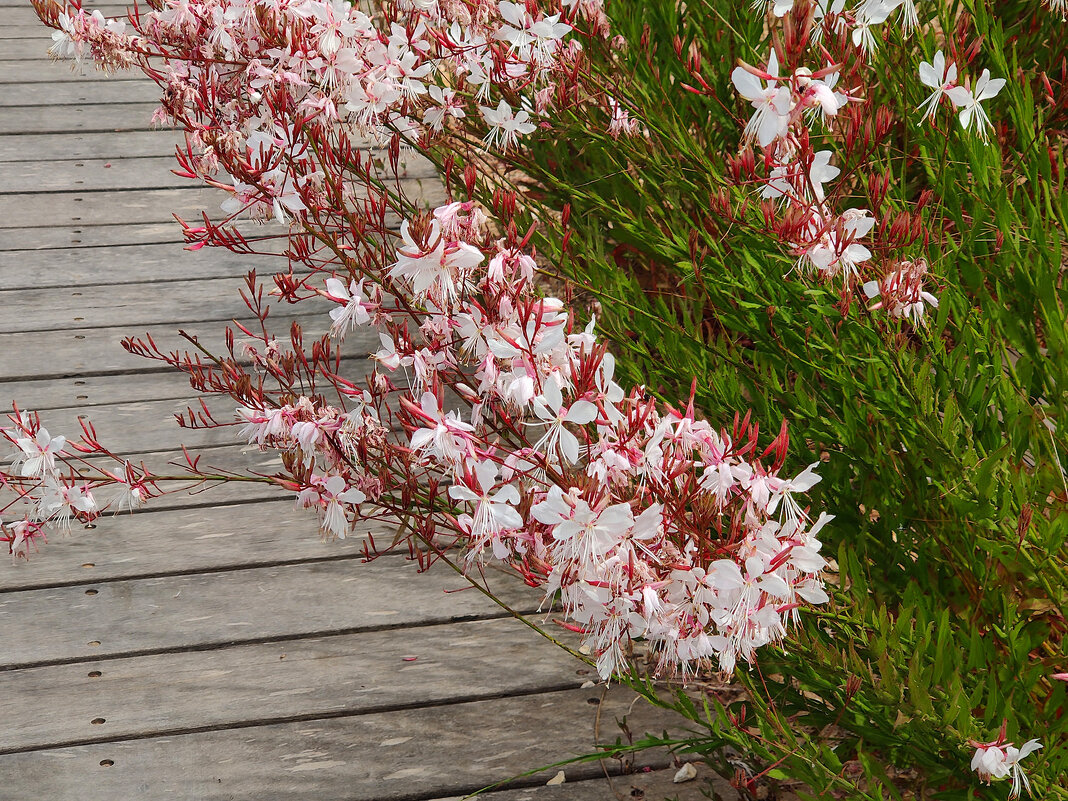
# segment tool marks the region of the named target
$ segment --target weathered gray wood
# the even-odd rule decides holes
[[[663,718],[645,703],[633,704],[631,692],[616,688],[601,707],[589,704],[590,691],[577,690],[324,720],[294,722],[247,729],[145,739],[11,755],[0,758],[0,771],[18,791],[33,789],[39,798],[111,801],[116,798],[165,797],[209,801],[216,799],[259,801],[301,796],[319,801],[413,799],[470,792],[537,767],[595,751],[596,742],[614,741],[619,732],[615,721],[626,714],[631,730],[664,729]],[[568,766],[564,770],[571,781],[602,776],[602,765],[593,762]],[[666,754],[645,752],[637,756],[637,765],[667,766],[670,758]],[[542,786],[558,769],[553,768],[524,781]],[[615,773],[615,764],[605,763]]]
[[[174,333],[178,327],[172,324],[163,326],[80,329],[69,328],[44,337],[34,337],[23,334],[0,334],[0,381],[128,373],[133,372],[167,372],[171,368],[149,364],[142,358],[127,354],[119,344],[125,336],[150,334],[161,347],[189,349]],[[202,344],[214,352],[223,352],[225,326],[217,323],[206,323],[187,327],[199,337]],[[271,328],[280,339],[287,341],[291,319],[280,315]],[[322,326],[305,325],[305,342],[324,334],[329,328],[325,320]]]
[[[497,791],[478,796],[479,801],[710,801],[739,801],[740,797],[728,781],[716,775],[703,763],[693,762],[698,777],[688,782],[675,785],[673,780],[678,768],[674,765],[665,769],[636,772],[622,775],[602,776],[576,782],[570,781],[558,786],[540,785],[521,789]],[[452,796],[444,799],[433,799],[430,801],[470,801],[461,796]],[[682,761],[689,761],[690,757],[686,755]]]
[[[69,535],[51,537],[40,553],[29,560],[0,565],[0,592],[61,586],[69,584],[271,565],[308,561],[359,557],[363,550],[363,536],[355,536],[342,540],[326,541],[319,536],[317,519],[312,511],[296,509],[292,493],[275,487],[275,500],[248,504],[151,512],[155,502],[136,514],[104,514],[90,531],[76,524]],[[391,528],[372,522],[366,526],[385,547],[392,540]]]
[[[0,51],[0,62],[33,61],[52,61],[48,50],[52,43],[51,38],[51,29],[44,25],[44,23],[38,22],[38,27],[41,32],[32,38],[24,38],[4,37],[4,43]]]
[[[12,399],[17,400],[22,407],[39,411],[66,408],[89,409],[93,407],[117,403],[190,398],[194,395],[186,377],[175,372],[142,375],[104,376],[90,376],[9,383],[0,383],[0,410],[7,410]]]
[[[246,286],[244,280],[237,278],[207,278],[194,281],[174,281],[158,284],[140,283],[109,287],[100,285],[42,289],[0,290],[0,329],[8,333],[49,331],[70,326],[89,328],[175,323],[184,324],[247,317],[248,310],[239,293]],[[317,304],[313,300],[302,308],[305,314],[325,313],[330,305]],[[279,306],[272,313],[286,316],[286,311]],[[300,308],[288,303],[290,316]]]
[[[215,728],[247,726],[251,723],[367,714],[382,710],[578,688],[586,678],[575,673],[585,667],[513,619],[502,619],[413,628],[400,637],[392,630],[217,649],[207,661],[203,652],[168,654],[22,670],[3,675],[6,703],[5,725],[0,730],[0,754],[39,748],[67,747],[120,738],[155,736]],[[87,677],[88,670],[100,671],[101,677]]]
[[[62,107],[84,105],[116,103],[158,103],[162,91],[155,83],[147,79],[139,80],[128,79],[89,83],[73,83],[66,81],[30,84],[0,84],[0,107],[44,106],[55,107],[62,113]]]
[[[50,37],[51,29],[47,28],[39,21],[34,24],[29,23],[21,24],[6,24],[2,21],[4,17],[0,15],[0,23],[3,27],[0,36],[0,41],[6,41],[20,39],[34,39],[41,43],[47,48],[51,43]]]
[[[0,194],[35,192],[154,189],[197,186],[201,182],[174,174],[178,165],[173,156],[159,157],[25,162],[0,162]],[[437,177],[436,167],[425,158],[409,156],[402,163],[401,179]],[[385,158],[382,150],[373,153],[376,158]]]
[[[152,125],[152,116],[159,103],[128,103],[105,105],[72,105],[53,108],[46,106],[8,107],[0,119],[0,135],[16,134],[20,135],[41,133],[45,134],[103,132],[108,133],[157,130],[162,126]]]
[[[238,425],[216,428],[182,429],[175,421],[174,414],[182,412],[190,405],[199,410],[199,403],[191,389],[187,397],[179,400],[142,401],[90,408],[54,409],[42,415],[42,420],[48,429],[55,434],[63,433],[74,441],[81,433],[77,418],[84,417],[95,427],[99,440],[115,453],[129,457],[160,450],[176,450],[183,444],[192,449],[229,445],[244,447],[246,443],[238,439]],[[205,401],[219,422],[234,422],[234,401],[210,398]]]
[[[120,656],[209,648],[235,643],[275,640],[500,616],[500,609],[475,590],[456,592],[469,585],[444,564],[421,574],[416,565],[394,555],[368,563],[349,560],[305,563],[93,584],[87,568],[84,585],[0,593],[0,667],[8,669]],[[512,606],[533,609],[539,602],[538,594],[514,578],[489,571],[495,592]],[[96,595],[85,595],[86,587],[98,590]]]
[[[178,481],[168,482],[165,488],[171,493],[153,499],[137,513],[137,517],[144,518],[178,509],[184,510],[195,509],[205,510],[222,505],[241,505],[292,499],[293,494],[276,486],[254,482],[232,482],[205,487]],[[253,447],[239,448],[228,445],[223,447],[197,449],[193,456],[201,456],[200,469],[205,472],[210,468],[215,471],[250,472],[262,475],[272,475],[282,471],[281,461],[275,452],[259,450]],[[157,475],[185,475],[185,458],[179,450],[146,452],[136,457],[137,465],[143,463]],[[105,466],[110,470],[116,464],[112,461]]]
[[[180,243],[171,243],[11,251],[0,251],[0,290],[31,288],[67,288],[72,292],[103,284],[114,286],[149,282],[160,285],[156,292],[166,292],[166,283],[179,280],[244,276],[252,267],[256,267],[258,274],[265,277],[288,270],[288,260],[279,256],[235,254],[218,248],[206,248],[196,251],[186,251]]]
[[[81,433],[77,418],[84,416],[92,423],[101,442],[118,454],[130,456],[161,450],[177,449],[183,444],[192,449],[224,445],[245,446],[245,442],[238,437],[240,428],[236,425],[219,428],[183,429],[177,425],[174,415],[185,411],[188,405],[199,411],[200,405],[192,390],[188,390],[186,397],[176,400],[142,401],[89,408],[81,407],[51,410],[42,414],[42,420],[53,434],[63,433],[73,440]],[[228,398],[207,398],[206,405],[219,422],[233,422],[235,402]],[[368,359],[355,358],[345,365],[344,376],[362,385],[371,368]],[[19,400],[20,409],[25,405]]]
[[[0,252],[7,251],[101,248],[132,244],[184,244],[181,228],[174,220],[169,222],[95,226],[79,223],[20,229],[0,229]],[[268,229],[251,224],[237,226],[247,235],[260,235],[268,233]]]
[[[21,162],[0,162],[0,193],[72,191],[90,191],[124,189],[156,189],[195,186],[198,182],[172,173],[178,166],[173,156],[162,157],[51,161]]]
[[[227,197],[223,191],[192,185],[186,188],[151,190],[130,190],[101,193],[50,193],[46,194],[20,193],[0,196],[0,228],[13,228],[50,227],[54,225],[108,225],[168,222],[175,213],[186,219],[195,219],[203,209],[211,215],[224,216],[219,210],[219,205]]]
[[[129,78],[144,78],[139,71],[132,70],[109,75],[96,69],[92,62],[78,66],[72,61],[51,61],[46,59],[40,59],[0,62],[0,84],[11,83],[29,83],[52,82],[65,79],[84,83]]]
[[[195,394],[184,375],[174,370],[162,373],[130,374],[115,376],[90,376],[0,383],[0,415],[10,411],[10,399],[16,399],[21,407],[39,411],[65,409],[89,414],[95,418],[95,407],[151,401],[176,400],[194,402]],[[344,348],[354,354],[353,359],[343,358],[343,372],[346,376],[361,374],[361,369],[369,370],[370,366],[355,364],[360,350],[351,343]],[[350,333],[350,337],[360,337],[359,331]]]
[[[226,217],[220,210],[220,203],[229,196],[222,190],[192,185],[186,188],[147,190],[124,190],[108,192],[50,193],[41,194],[19,193],[0,196],[0,229],[63,226],[79,223],[83,226],[152,223],[168,222],[175,214],[187,220],[198,220],[203,210],[218,221]],[[445,202],[444,189],[437,179],[409,178],[404,181],[404,188],[409,197],[432,208]],[[386,224],[392,227],[399,227],[399,219],[395,215],[387,215]],[[2,241],[0,249],[16,249],[10,241]]]
[[[12,39],[5,37],[3,46],[0,50],[0,61],[37,60],[51,60],[47,50],[51,43],[50,33],[46,36],[42,36],[35,39]],[[47,32],[50,31],[43,23],[39,23],[41,29]]]
[[[96,133],[38,134],[13,134],[0,137],[0,161],[44,161],[94,159],[110,160],[126,157],[161,157],[174,155],[176,145],[185,141],[181,133],[171,130],[154,130],[152,131],[126,132],[120,137],[113,134]]]

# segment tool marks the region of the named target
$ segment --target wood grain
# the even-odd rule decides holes
[[[587,703],[600,695],[577,690],[321,720],[293,722],[243,729],[143,739],[9,755],[0,759],[0,770],[13,788],[33,788],[41,797],[105,801],[121,798],[166,796],[211,801],[215,799],[283,799],[299,795],[320,801],[345,800],[425,799],[443,795],[462,795],[543,765],[593,752],[599,739],[613,741],[619,733],[615,720],[626,714],[632,730],[663,729],[663,722],[644,705],[633,706],[630,692],[616,689],[601,705]],[[595,762],[564,767],[569,781],[603,776],[602,766]],[[666,767],[671,758],[664,753],[640,753],[637,766]],[[558,771],[553,767],[523,781],[541,786]],[[617,774],[619,766],[606,762],[605,769]]]
[[[565,658],[558,649],[513,619],[499,619],[412,628],[401,638],[392,630],[234,646],[213,651],[174,653],[21,670],[4,677],[5,693],[24,700],[0,728],[0,754],[16,751],[81,745],[102,740],[155,736],[215,728],[237,728],[270,721],[349,716],[449,702],[574,689],[585,681],[590,670],[582,663]],[[39,715],[40,708],[52,710],[49,715]],[[512,669],[522,661],[523,671]]]
[[[474,590],[463,591],[469,584],[443,565],[422,574],[398,555],[366,563],[347,561],[314,562],[93,584],[87,569],[84,585],[0,593],[0,642],[4,642],[0,670],[164,651],[199,650],[235,643],[275,640],[501,616],[501,609]],[[534,609],[540,599],[536,592],[503,575],[493,586],[507,604]],[[97,589],[97,595],[86,596],[86,587]]]

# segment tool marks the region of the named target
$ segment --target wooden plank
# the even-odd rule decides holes
[[[50,37],[50,30],[43,23],[39,23],[40,29],[47,34],[34,39],[13,39],[5,38],[3,47],[0,51],[0,61],[39,60],[52,60],[47,51],[51,44]]]
[[[91,376],[8,383],[0,383],[0,409],[7,410],[10,399],[16,399],[22,407],[39,411],[69,407],[83,410],[115,403],[191,398],[194,394],[186,378],[175,371],[165,373],[139,374],[116,376]]]
[[[146,79],[131,79],[91,82],[93,83],[68,80],[20,84],[0,84],[0,107],[28,107],[39,106],[58,107],[117,103],[158,103],[162,91],[153,81]]]
[[[0,135],[8,135],[103,132],[108,133],[158,130],[161,126],[152,124],[152,116],[159,104],[154,102],[99,105],[71,105],[59,107],[43,106],[8,107],[0,119]]]
[[[238,438],[239,426],[229,426],[218,428],[181,429],[173,416],[183,411],[190,405],[199,410],[199,403],[191,389],[186,398],[175,400],[142,401],[89,408],[76,408],[55,409],[42,414],[42,422],[53,435],[63,434],[74,440],[81,434],[78,418],[86,418],[95,428],[100,442],[117,454],[130,457],[161,450],[178,450],[182,444],[191,449],[219,446],[243,447],[247,444]],[[228,423],[234,421],[234,401],[227,399],[210,398],[205,401],[219,421]],[[19,400],[20,409],[30,407]]]
[[[97,70],[91,62],[79,66],[73,61],[52,61],[45,59],[27,60],[0,62],[0,84],[11,83],[19,84],[24,83],[55,82],[66,78],[78,82],[94,82],[135,77],[141,79],[143,74],[138,70],[133,70],[109,74]]]
[[[301,721],[246,729],[154,738],[9,755],[0,759],[0,770],[18,797],[40,797],[52,800],[111,801],[117,798],[157,797],[194,798],[200,801],[299,797],[356,801],[428,798],[443,795],[462,795],[543,765],[595,751],[597,741],[614,741],[620,731],[615,721],[626,714],[631,731],[664,730],[663,714],[640,702],[627,689],[615,688],[600,707],[589,704],[590,690],[576,690],[314,721]],[[592,762],[565,767],[569,782],[602,776],[602,765]],[[670,756],[646,751],[636,757],[637,766],[667,767]],[[553,768],[523,781],[542,786],[558,769]],[[618,773],[618,766],[608,761],[604,767]]]
[[[173,219],[169,222],[95,226],[79,223],[21,229],[0,229],[0,252],[11,251],[99,248],[106,248],[128,244],[184,244],[180,226]],[[240,230],[253,237],[268,235],[271,230],[249,222],[238,225]]]
[[[193,185],[185,188],[146,190],[123,190],[104,193],[51,193],[43,194],[19,193],[0,196],[0,229],[48,228],[55,225],[66,226],[76,223],[82,226],[152,223],[168,222],[175,213],[187,220],[196,219],[203,211],[220,220],[225,216],[220,210],[220,203],[229,196],[223,190]],[[437,178],[408,178],[404,187],[410,197],[432,208],[445,203],[445,191]],[[392,227],[399,227],[399,217],[387,214],[386,224]],[[7,238],[0,240],[0,249],[17,249]]]
[[[4,642],[0,670],[185,650],[200,650],[233,644],[271,641],[502,616],[498,607],[475,590],[456,592],[470,586],[444,564],[423,574],[400,556],[386,556],[367,564],[348,560],[305,563],[93,584],[90,576],[84,576],[87,584],[0,593],[0,642]],[[510,607],[537,608],[540,594],[515,578],[489,570],[494,590]],[[96,595],[85,595],[86,588],[98,590]]]
[[[16,193],[70,191],[91,191],[125,189],[155,189],[196,186],[199,182],[176,175],[171,171],[179,167],[173,155],[162,157],[68,160],[60,162],[42,161],[0,162],[0,194]]]
[[[218,248],[206,248],[196,251],[188,251],[178,242],[141,245],[118,245],[110,247],[91,247],[9,251],[0,251],[0,291],[27,288],[67,288],[70,292],[83,291],[88,287],[103,285],[115,286],[144,283],[163,284],[154,291],[166,292],[165,284],[172,281],[244,276],[254,265],[263,277],[288,271],[288,260],[280,256],[235,254]]]
[[[8,333],[49,331],[70,326],[92,328],[174,323],[183,326],[193,323],[246,318],[250,312],[238,293],[247,286],[242,278],[201,278],[195,281],[171,281],[159,284],[149,283],[124,284],[122,289],[99,285],[41,289],[0,290],[0,329]],[[299,311],[309,315],[328,312],[328,301],[317,305],[314,300],[299,307],[289,304],[276,304],[271,310],[275,316],[292,316]],[[272,285],[268,277],[267,290]]]
[[[6,24],[2,21],[6,15],[0,15],[0,41],[7,41],[19,39],[34,39],[48,47],[51,43],[50,36],[51,30],[43,25],[39,20],[35,23]]]
[[[355,535],[344,540],[325,541],[318,535],[318,523],[313,511],[296,509],[292,494],[276,488],[274,501],[150,512],[152,505],[134,514],[103,515],[91,531],[75,525],[69,536],[53,537],[32,559],[0,567],[0,593],[124,579],[143,578],[303,562],[362,558],[363,535]],[[376,540],[388,545],[395,527],[371,522],[360,530],[372,529]]]
[[[162,91],[155,83],[147,79],[128,79],[88,83],[68,80],[27,84],[0,84],[0,107],[45,106],[53,107],[116,103],[158,103]]]
[[[285,500],[292,500],[292,494],[278,487],[261,483],[241,482],[218,485],[206,488],[179,483],[167,485],[172,493],[153,499],[135,515],[142,518],[175,510],[206,509],[222,505],[242,505]],[[223,447],[198,449],[197,453],[201,456],[200,466],[202,470],[241,472],[252,472],[269,475],[282,471],[280,458],[273,452],[251,447],[240,448],[228,445]],[[138,464],[143,463],[157,474],[184,475],[184,457],[179,450],[143,453],[136,458]],[[110,462],[108,468],[114,466],[114,462]]]
[[[20,407],[40,411],[65,409],[79,413],[89,413],[95,417],[94,407],[151,401],[176,400],[195,402],[196,395],[184,375],[172,370],[160,373],[73,377],[15,382],[0,382],[0,415],[10,411],[10,399],[18,400]],[[346,344],[345,349],[352,352],[352,358],[343,357],[343,370],[345,375],[355,375],[371,368],[367,364],[360,365],[360,349],[353,344]],[[350,333],[350,337],[359,337],[359,331]]]
[[[162,349],[188,351],[192,347],[178,336],[179,324],[133,328],[64,329],[44,340],[24,334],[0,334],[0,380],[7,382],[26,380],[135,373],[158,373],[171,372],[172,368],[128,353],[121,348],[121,339],[127,336],[151,336]],[[206,348],[214,353],[225,353],[225,323],[217,321],[184,327]],[[279,313],[268,327],[284,345],[288,342],[290,326],[294,318]],[[304,341],[308,342],[325,334],[329,327],[313,319],[304,329]],[[244,336],[238,332],[238,341]]]
[[[162,347],[188,349],[176,335],[177,325],[146,326],[139,329],[121,328],[69,329],[59,331],[45,339],[28,337],[24,334],[0,334],[0,380],[12,381],[95,375],[114,375],[130,373],[158,373],[171,371],[170,367],[147,362],[122,350],[120,343],[123,337],[131,335],[150,335]],[[204,346],[213,352],[224,352],[224,326],[207,324],[196,328],[194,332]],[[278,318],[273,329],[280,339],[287,340],[290,319]],[[329,327],[305,327],[305,341],[323,335]]]
[[[173,171],[178,165],[173,156],[160,157],[68,160],[59,163],[51,161],[0,162],[0,194],[35,192],[152,189],[199,186],[201,181],[178,176]],[[410,155],[402,164],[401,178],[431,178],[437,176],[437,169],[428,159]],[[378,149],[373,156],[385,159],[385,152]]]
[[[68,747],[118,739],[185,733],[210,728],[238,728],[258,722],[362,715],[384,710],[578,688],[586,679],[575,672],[585,667],[513,619],[500,619],[414,628],[403,633],[383,631],[218,649],[207,662],[203,652],[168,654],[15,671],[4,674],[6,704],[5,725],[0,731],[0,754],[44,748]],[[101,676],[87,677],[89,670],[101,672]]]
[[[169,372],[171,367],[150,365],[143,359],[126,353],[119,344],[124,336],[150,334],[161,347],[188,349],[176,335],[176,325],[161,326],[79,329],[67,329],[56,332],[46,338],[30,337],[24,334],[0,334],[0,381],[11,381],[111,374]],[[203,345],[214,352],[224,352],[224,325],[205,324],[191,327]],[[280,339],[287,340],[291,318],[279,317],[271,328]],[[328,325],[305,327],[305,342],[322,335],[328,330]]]
[[[673,780],[678,768],[674,765],[662,770],[651,770],[620,775],[602,776],[576,782],[570,781],[558,786],[540,785],[521,789],[492,792],[478,796],[479,801],[597,801],[715,801],[740,801],[741,797],[728,781],[714,774],[703,762],[693,762],[698,777],[686,783],[675,784]],[[429,801],[471,801],[461,796],[452,796]],[[786,797],[779,795],[779,801],[788,801]],[[682,761],[689,761],[688,755]]]
[[[222,218],[219,205],[227,197],[222,191],[198,186],[190,186],[185,188],[153,190],[129,190],[104,193],[63,193],[49,194],[19,193],[0,196],[0,228],[48,228],[54,225],[108,225],[169,222],[176,213],[186,219],[195,219],[203,209]]]
[[[110,160],[125,157],[153,157],[174,156],[176,144],[184,143],[184,135],[172,130],[125,132],[121,137],[104,133],[50,134],[13,134],[0,137],[0,162],[35,160],[44,161],[94,159]]]
[[[82,407],[55,409],[42,413],[42,421],[53,435],[63,434],[74,440],[81,434],[77,419],[83,417],[92,423],[101,442],[114,452],[127,457],[162,450],[178,450],[182,444],[192,449],[216,446],[246,446],[245,442],[239,438],[240,427],[236,425],[219,428],[183,429],[177,425],[174,415],[185,411],[188,405],[199,411],[199,402],[193,390],[187,389],[185,396],[178,400],[140,401],[88,408]],[[362,386],[374,365],[369,359],[361,358],[368,350],[366,343],[364,348],[349,351],[354,357],[345,364],[344,376]],[[235,422],[234,401],[228,398],[206,398],[206,404],[220,422]],[[31,409],[28,404],[16,397],[20,408]]]

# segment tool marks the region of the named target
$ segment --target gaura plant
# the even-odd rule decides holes
[[[244,296],[254,323],[229,329],[219,353],[192,336],[189,353],[168,353],[149,338],[126,340],[127,349],[186,372],[195,391],[236,403],[236,423],[204,411],[183,417],[185,426],[240,425],[243,439],[281,453],[284,470],[272,476],[207,471],[193,455],[176,475],[158,473],[107,450],[87,422],[78,442],[50,436],[34,413],[11,416],[5,535],[14,556],[27,556],[46,530],[147,501],[180,480],[273,482],[318,513],[326,536],[346,537],[361,521],[406,519],[405,539],[422,564],[444,560],[476,581],[485,560],[501,561],[557,602],[605,677],[616,675],[699,726],[695,736],[668,744],[727,760],[744,792],[763,776],[796,781],[816,797],[1000,797],[1029,788],[1024,758],[1038,793],[1061,794],[1064,685],[1049,675],[1062,664],[1060,617],[1025,613],[1022,602],[1055,610],[1065,600],[1057,423],[1064,400],[1048,355],[1063,354],[1063,306],[1055,289],[1009,283],[1020,306],[1039,296],[1043,337],[1000,340],[1003,323],[949,325],[995,294],[965,261],[989,253],[981,203],[956,220],[945,204],[952,189],[1006,185],[990,155],[1008,135],[994,105],[1010,95],[1030,174],[1048,263],[1060,255],[1062,150],[1041,151],[1031,83],[1010,84],[1005,32],[983,6],[881,2],[736,4],[445,2],[150,2],[120,19],[40,0],[37,13],[56,30],[52,53],[109,69],[140,68],[163,89],[157,120],[187,131],[176,172],[226,192],[220,214],[182,223],[188,244],[283,260],[270,294],[252,273]],[[711,669],[735,674],[744,696],[665,694],[629,662],[632,641],[648,643],[655,673],[702,679]],[[428,208],[398,181],[403,153],[414,148],[438,164],[449,196]],[[271,302],[320,304],[323,328],[273,333],[267,322]],[[1043,424],[1001,441],[990,400],[1021,396],[1020,409]],[[787,428],[763,443],[748,407],[767,422],[789,413],[809,459],[788,471]],[[946,123],[952,105],[961,155],[940,174],[929,127]],[[344,352],[345,335],[372,329],[380,339],[370,376]],[[816,485],[820,460],[828,506],[845,513],[835,527],[800,498]],[[892,77],[907,70],[910,82],[935,91],[906,108]],[[820,538],[836,537],[840,577],[830,584]],[[962,377],[963,347],[991,357],[979,376]],[[1029,57],[1042,54],[1040,23],[1015,39]],[[956,507],[933,529],[931,506],[949,497]],[[989,518],[978,548],[958,537]],[[946,274],[946,254],[960,261],[963,283]],[[253,234],[239,219],[275,221]],[[542,292],[563,278],[564,301]],[[787,650],[760,647],[782,640],[796,623]],[[1002,664],[990,684],[976,668]],[[970,68],[983,53],[995,70]]]

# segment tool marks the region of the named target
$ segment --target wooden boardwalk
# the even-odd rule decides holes
[[[582,687],[591,677],[584,668],[471,592],[453,592],[463,584],[445,569],[421,575],[401,556],[361,563],[358,542],[322,543],[312,516],[294,509],[292,499],[257,485],[161,499],[134,516],[103,517],[96,529],[51,542],[33,561],[0,567],[0,801],[125,801],[129,799],[436,799],[457,796],[615,740],[622,713],[636,732],[670,726],[624,692]],[[244,310],[235,290],[250,261],[227,253],[185,253],[170,215],[217,209],[220,196],[169,174],[176,134],[149,127],[156,87],[133,76],[109,80],[48,62],[48,35],[24,0],[0,0],[0,404],[39,410],[51,433],[77,434],[77,417],[88,414],[109,447],[160,469],[184,442],[200,448],[212,465],[269,467],[269,456],[230,445],[226,431],[180,431],[170,416],[190,400],[186,381],[123,352],[118,339],[146,331],[171,344],[182,326],[218,339],[226,321]],[[545,786],[551,770],[486,796],[496,801],[641,798],[703,799],[704,780],[673,786],[671,759],[663,753],[638,757],[652,771],[621,776],[618,763],[570,766],[565,785]],[[500,592],[526,609],[537,601],[525,587],[502,578]],[[415,166],[410,173],[430,199],[441,189]]]

